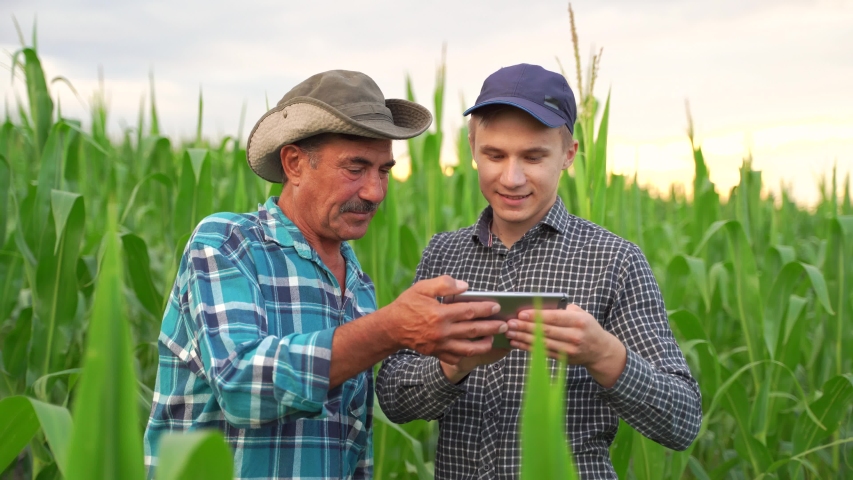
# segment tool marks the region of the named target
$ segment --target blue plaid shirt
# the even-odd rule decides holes
[[[351,247],[345,241],[340,248],[346,262],[346,287],[343,296],[336,278],[307,243],[299,230],[282,212],[273,196],[253,214],[218,213],[203,220],[195,230],[184,252],[162,324],[159,340],[159,365],[151,414],[145,433],[145,461],[150,479],[157,463],[158,439],[167,432],[214,428],[223,432],[234,453],[236,479],[360,479],[372,476],[373,376],[365,371],[336,388],[329,388],[332,339],[336,327],[376,310],[374,285],[362,271]]]

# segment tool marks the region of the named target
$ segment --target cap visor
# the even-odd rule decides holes
[[[545,107],[525,99],[516,97],[496,97],[475,105],[466,110],[463,114],[464,117],[477,109],[489,105],[501,104],[516,107],[528,113],[545,125],[551,128],[555,128],[568,123],[565,119],[555,112]]]

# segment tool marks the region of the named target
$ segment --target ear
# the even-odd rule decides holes
[[[300,183],[302,174],[305,164],[307,164],[307,155],[296,145],[290,144],[282,147],[280,151],[280,159],[283,170],[287,178],[287,183],[297,187]]]
[[[477,157],[475,154],[474,137],[469,130],[468,136],[468,140],[471,153],[473,159],[476,164],[477,161]]]
[[[573,163],[579,148],[579,142],[573,139],[571,147],[567,149],[563,164],[562,169],[568,169]]]

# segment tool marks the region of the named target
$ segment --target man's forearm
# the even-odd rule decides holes
[[[333,388],[345,382],[359,373],[369,369],[401,348],[386,327],[388,323],[384,317],[386,313],[380,309],[373,313],[336,328],[332,343],[332,350],[329,388]]]

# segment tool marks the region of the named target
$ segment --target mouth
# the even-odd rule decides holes
[[[506,202],[512,204],[520,203],[532,195],[532,192],[524,195],[510,195],[497,192],[500,197]]]

